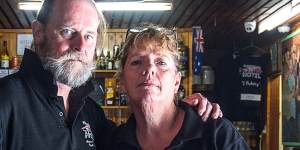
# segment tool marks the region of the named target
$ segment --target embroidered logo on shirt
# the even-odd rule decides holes
[[[82,122],[84,126],[81,128],[85,135],[85,138],[86,142],[89,146],[90,147],[95,147],[94,141],[94,137],[91,129],[90,124],[84,121],[82,121]]]

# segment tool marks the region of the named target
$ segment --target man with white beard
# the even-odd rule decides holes
[[[72,149],[85,150],[94,150],[104,149],[106,143],[115,126],[111,121],[107,120],[101,108],[88,95],[94,88],[89,80],[95,65],[94,52],[98,35],[102,37],[105,30],[105,20],[102,13],[98,12],[94,2],[90,0],[45,0],[36,20],[32,24],[34,50],[25,50],[22,63],[19,72],[6,77],[0,80],[0,150],[68,150]],[[190,102],[197,100],[199,101],[199,111],[206,119],[212,109],[212,105],[203,97],[199,94],[195,94]],[[221,115],[219,106],[214,104],[212,116],[215,118]]]

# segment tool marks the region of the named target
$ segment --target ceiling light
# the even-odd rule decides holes
[[[290,27],[287,25],[282,25],[277,28],[278,32],[282,33],[286,33],[290,31]]]
[[[39,10],[41,6],[41,2],[33,1],[28,2],[30,1],[26,2],[19,2],[18,4],[18,8],[22,10]]]
[[[170,0],[167,1],[169,2],[161,1],[153,1],[146,0],[142,1],[124,2],[96,2],[97,9],[101,11],[158,11],[171,10],[172,8],[172,4]],[[41,1],[21,1],[23,2],[19,2],[18,5],[19,9],[26,10],[39,10],[41,6]]]
[[[261,33],[265,31],[269,31],[280,25],[284,23],[293,17],[300,13],[300,5],[295,5],[294,7],[291,3],[287,4],[287,5],[280,9],[276,12],[259,23],[258,28],[258,33]]]
[[[171,10],[172,8],[172,3],[162,2],[100,2],[97,3],[97,8],[102,11],[156,11]]]

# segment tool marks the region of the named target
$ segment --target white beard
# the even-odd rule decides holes
[[[80,86],[84,84],[92,75],[92,70],[94,70],[95,66],[95,62],[93,61],[89,61],[89,62],[84,60],[84,56],[79,56],[81,55],[75,52],[68,52],[68,53],[56,59],[57,58],[47,57],[41,58],[45,69],[50,71],[53,75],[55,80],[67,85],[71,87],[71,88],[75,88]],[[80,60],[81,66],[81,67],[76,73],[74,70],[76,66],[80,64],[75,64],[75,62],[69,60]]]

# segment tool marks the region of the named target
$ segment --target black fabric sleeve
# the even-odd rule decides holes
[[[247,144],[242,136],[238,132],[229,120],[223,118],[217,121],[216,122],[216,128],[215,132],[216,140],[216,144],[218,148],[218,149],[227,150],[250,150],[249,146]]]
[[[3,132],[3,125],[2,124],[3,124],[2,119],[0,118],[0,150],[4,150],[4,132]],[[1,116],[0,116],[1,117]]]

